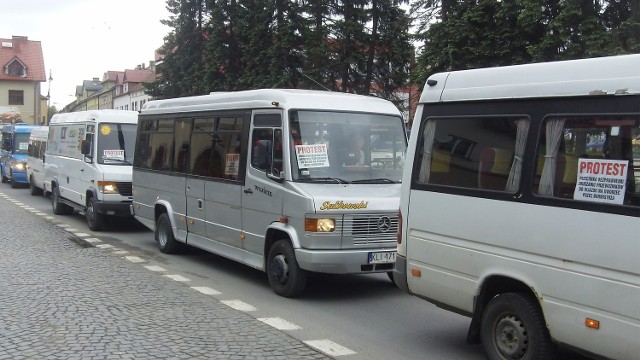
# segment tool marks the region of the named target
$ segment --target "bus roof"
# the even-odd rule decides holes
[[[129,123],[137,123],[137,116],[139,114],[135,111],[109,109],[103,109],[99,110],[91,110],[66,113],[56,113],[51,119],[49,124],[52,125],[63,123],[89,122],[106,122]]]
[[[563,61],[457,71],[438,73],[429,77],[420,98],[420,103],[529,98],[587,96],[640,94],[640,54],[626,55]]]
[[[15,124],[13,125],[4,125],[2,128],[2,132],[27,133],[29,133],[34,129],[40,127],[39,125],[19,124]]]
[[[400,112],[391,102],[379,98],[338,92],[291,89],[260,89],[232,92],[213,92],[208,95],[150,101],[144,105],[141,114],[179,113],[181,112],[270,108],[293,109],[328,110],[380,113],[400,116]]]

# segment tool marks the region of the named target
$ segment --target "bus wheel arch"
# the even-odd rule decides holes
[[[164,206],[157,205],[155,208],[155,224],[154,237],[159,249],[162,253],[171,254],[179,253],[183,248],[183,244],[178,241],[175,237],[169,215],[167,210]]]
[[[529,286],[518,280],[502,276],[492,276],[485,280],[476,301],[467,339],[468,343],[481,343],[485,351],[490,359],[510,358],[510,357],[526,359],[547,358],[553,357],[555,347],[552,342],[537,295]]]
[[[307,279],[307,274],[306,270],[300,268],[296,259],[294,249],[291,241],[287,234],[274,230],[267,233],[265,248],[267,256],[265,266],[269,282],[275,293],[284,297],[294,297],[298,296],[303,292]]]
[[[98,231],[102,229],[104,225],[105,219],[105,215],[98,213],[96,209],[96,194],[92,191],[87,191],[86,196],[85,215],[89,228],[93,231]]]

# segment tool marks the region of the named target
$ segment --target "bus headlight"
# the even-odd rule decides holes
[[[26,168],[26,164],[23,162],[13,162],[12,165],[13,169],[17,170],[18,171],[24,171]]]
[[[331,218],[305,218],[305,231],[310,232],[333,232],[335,229],[335,220]]]
[[[102,181],[98,181],[98,189],[101,193],[108,194],[118,194],[118,190],[117,186],[115,182]]]

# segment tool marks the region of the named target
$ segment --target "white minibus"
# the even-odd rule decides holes
[[[287,297],[299,295],[304,289],[308,272],[343,274],[385,272],[390,275],[395,263],[397,218],[400,186],[406,146],[403,121],[397,108],[390,102],[378,98],[319,91],[263,89],[154,101],[146,103],[140,114],[133,173],[133,211],[137,219],[154,231],[161,252],[172,253],[185,244],[203,249],[267,272],[270,285],[277,294]]]
[[[48,137],[48,126],[42,126],[38,127],[34,127],[31,131],[28,143],[26,170],[27,180],[30,187],[30,195],[42,195],[44,187],[45,177],[44,163],[46,146]]]
[[[131,217],[130,206],[132,202],[132,165],[138,112],[132,111],[106,109],[54,114],[50,122],[45,161],[46,178],[44,192],[50,192],[54,214],[71,214],[75,210],[84,211],[90,230],[101,230],[106,224],[107,217]]]
[[[393,277],[400,288],[441,307],[471,317],[467,340],[471,343],[481,343],[489,359],[550,359],[563,346],[591,356],[619,359],[637,359],[640,353],[640,176],[640,55],[618,56],[439,73],[428,78],[421,96],[409,143],[401,199],[397,262]]]

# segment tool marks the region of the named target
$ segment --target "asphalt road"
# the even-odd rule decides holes
[[[266,274],[218,256],[193,248],[180,255],[167,255],[159,252],[153,238],[153,233],[135,221],[112,220],[113,230],[93,233],[88,228],[82,214],[58,216],[52,214],[50,198],[40,196],[31,196],[27,188],[13,189],[7,184],[1,184],[0,192],[46,214],[78,231],[99,239],[106,249],[128,251],[127,255],[142,259],[144,266],[156,266],[166,271],[157,273],[179,274],[194,284],[219,292],[214,298],[242,311],[257,319],[276,318],[283,321],[275,326],[291,336],[314,346],[326,354],[338,359],[485,359],[481,346],[466,344],[465,340],[470,319],[438,308],[427,302],[403,293],[393,285],[385,274],[336,276],[314,274],[301,298],[289,299],[275,295],[269,286]],[[576,354],[563,354],[564,359],[583,359]]]

